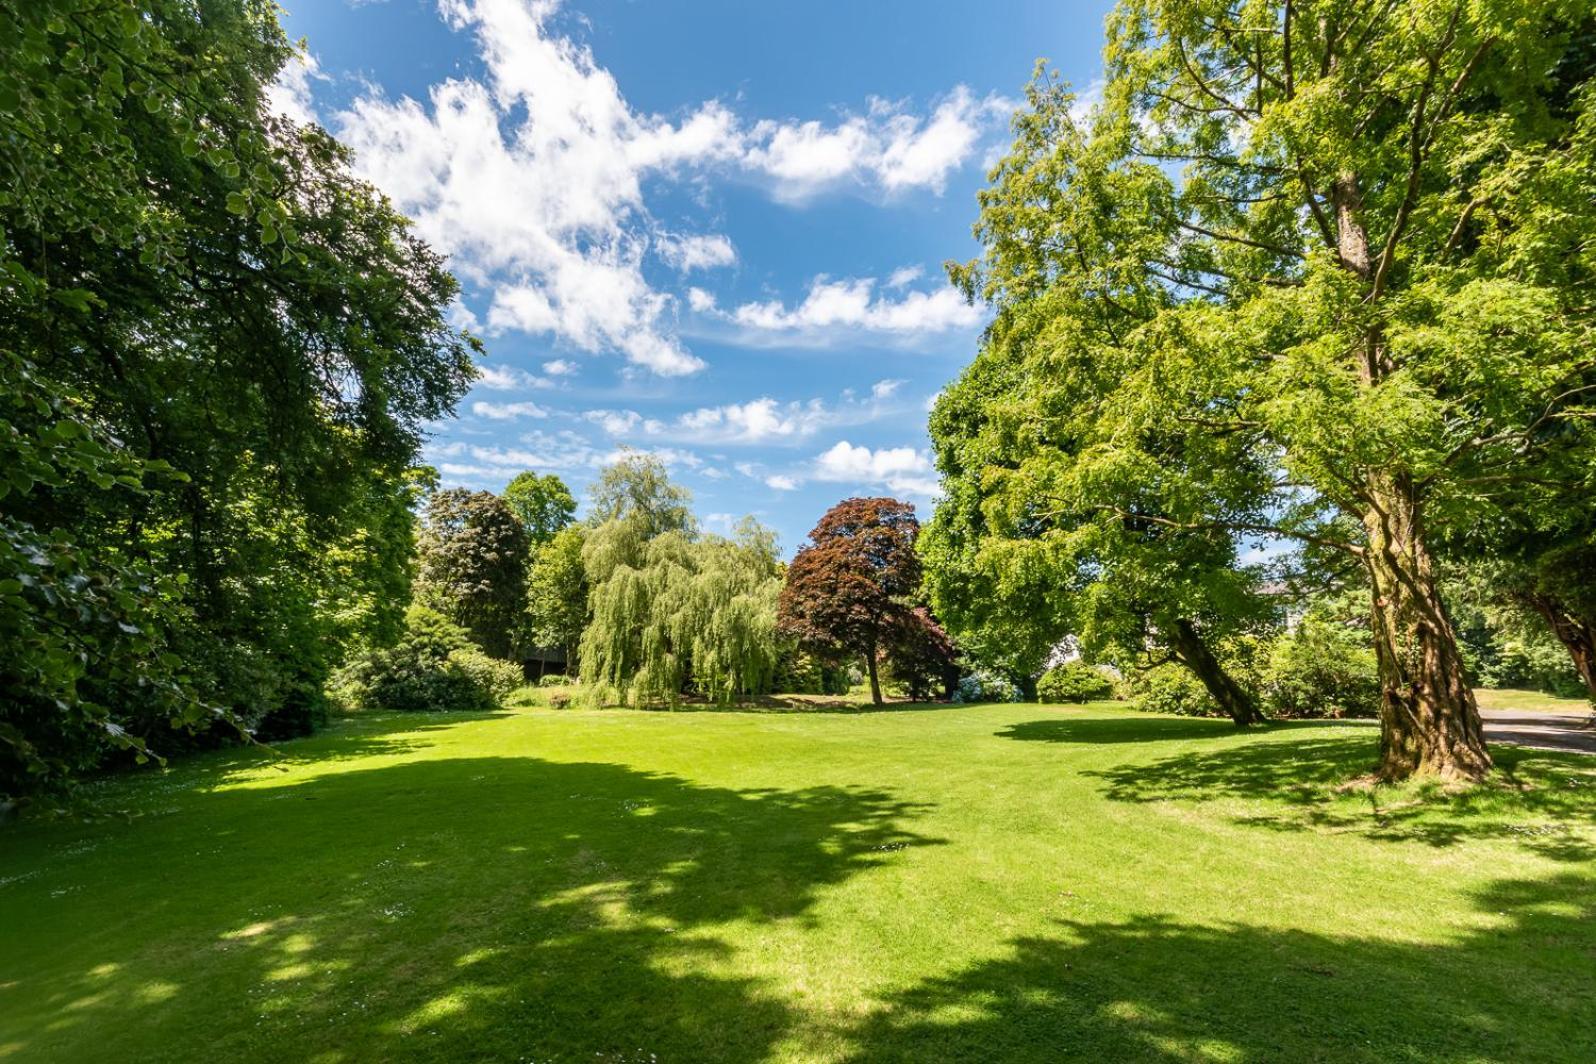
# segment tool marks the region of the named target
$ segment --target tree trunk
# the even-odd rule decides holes
[[[1555,598],[1533,592],[1526,592],[1518,596],[1541,614],[1569,654],[1576,670],[1585,684],[1591,701],[1596,702],[1596,622],[1576,615]]]
[[[1464,677],[1455,631],[1439,595],[1419,518],[1419,510],[1409,477],[1383,476],[1370,486],[1371,505],[1364,518],[1367,540],[1365,561],[1371,584],[1373,630],[1381,683],[1381,779],[1398,780],[1417,775],[1433,775],[1444,779],[1479,780],[1491,769],[1476,700]]]
[[[1198,678],[1213,699],[1230,717],[1236,726],[1243,727],[1266,722],[1253,697],[1223,668],[1217,658],[1203,640],[1190,620],[1179,617],[1170,627],[1170,637],[1175,657]]]
[[[882,697],[878,674],[877,651],[875,643],[873,639],[866,655],[866,662],[873,704],[877,706],[885,705]]]
[[[1491,768],[1474,693],[1465,682],[1455,632],[1438,594],[1420,520],[1420,504],[1411,475],[1399,469],[1376,469],[1365,474],[1362,521],[1367,535],[1363,558],[1371,583],[1372,619],[1381,684],[1381,779],[1397,780],[1416,775],[1434,775],[1446,779],[1480,780]],[[1361,191],[1356,173],[1342,173],[1331,183],[1330,198],[1334,207],[1338,255],[1341,265],[1368,286],[1366,301],[1379,301],[1378,271],[1364,221]],[[1396,370],[1378,322],[1369,327],[1360,345],[1358,370],[1363,388],[1374,389]]]

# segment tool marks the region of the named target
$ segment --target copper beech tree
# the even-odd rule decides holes
[[[821,519],[791,563],[779,602],[778,628],[809,650],[827,657],[863,656],[875,705],[883,704],[878,669],[879,657],[917,623],[908,596],[918,588],[922,569],[914,547],[919,528],[912,505],[889,498],[850,498],[835,505]]]

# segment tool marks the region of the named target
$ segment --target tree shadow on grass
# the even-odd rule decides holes
[[[789,1031],[793,1014],[771,989],[734,968],[734,924],[804,925],[821,890],[890,860],[898,849],[935,843],[902,826],[923,809],[876,790],[819,787],[793,791],[721,789],[607,764],[545,762],[526,758],[471,758],[338,771],[305,782],[226,789],[201,798],[184,815],[102,828],[87,852],[48,854],[38,875],[5,885],[0,898],[0,1043],[17,1059],[90,1059],[114,1044],[121,1059],[410,1059],[759,1060]]]
[[[1219,747],[1183,751],[1150,763],[1145,761],[1083,773],[1105,781],[1104,796],[1119,802],[1247,800],[1268,804],[1264,811],[1236,816],[1237,823],[1278,831],[1348,833],[1386,841],[1417,841],[1440,848],[1473,839],[1507,839],[1543,855],[1568,862],[1596,859],[1588,831],[1596,825],[1596,762],[1581,755],[1499,745],[1491,748],[1498,770],[1483,784],[1459,790],[1423,782],[1388,788],[1355,782],[1374,767],[1378,733],[1367,727],[1343,727],[1341,735],[1324,735],[1325,724],[1290,725]]]
[[[856,1033],[852,1061],[1181,1061],[1215,1059],[1247,1061],[1596,1060],[1596,1030],[1589,1022],[1596,986],[1596,880],[1573,872],[1540,880],[1500,881],[1473,897],[1477,916],[1448,942],[1421,944],[1360,935],[1355,925],[1336,936],[1247,925],[1201,926],[1151,916],[1125,923],[1060,922],[1057,936],[1018,938],[1003,956],[906,989],[889,999]]]
[[[837,696],[784,695],[778,694],[763,697],[757,700],[726,705],[703,701],[685,701],[660,712],[810,714],[868,715],[885,713],[926,712],[970,708],[966,705],[949,702],[888,701],[881,706]]]
[[[1113,744],[1178,741],[1188,739],[1211,739],[1268,733],[1243,731],[1229,721],[1211,718],[1147,715],[1141,716],[1088,717],[1064,717],[1044,719],[1013,724],[996,733],[999,737],[1025,741],[1082,744]],[[1337,724],[1351,724],[1355,722],[1330,722]]]

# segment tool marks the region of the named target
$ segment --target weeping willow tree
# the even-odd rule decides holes
[[[689,690],[722,705],[770,691],[777,667],[776,609],[781,583],[774,536],[752,519],[745,520],[733,538],[696,535],[687,518],[661,523],[657,507],[620,506],[589,535],[582,553],[590,590],[591,619],[581,640],[582,679],[599,699],[638,706],[676,705]]]

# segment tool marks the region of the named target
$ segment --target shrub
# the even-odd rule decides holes
[[[1128,683],[1129,691],[1136,700],[1139,708],[1145,711],[1190,716],[1224,716],[1223,712],[1210,696],[1202,684],[1188,669],[1176,664],[1163,664],[1133,674]]]
[[[1038,700],[1045,703],[1081,703],[1110,698],[1113,692],[1113,684],[1110,678],[1099,669],[1080,661],[1070,661],[1048,669],[1036,684]]]
[[[1262,694],[1269,709],[1278,715],[1296,717],[1372,717],[1378,714],[1380,693],[1376,659],[1367,631],[1309,614],[1292,630],[1281,633],[1270,646],[1262,678]]]
[[[479,708],[495,708],[501,705],[510,692],[520,685],[522,680],[522,670],[515,663],[490,657],[476,648],[452,651],[448,657],[448,667],[464,674],[475,688],[486,696],[487,705]]]
[[[792,644],[784,644],[780,650],[772,683],[775,691],[798,694],[833,695],[846,695],[851,687],[849,667],[829,663],[812,653],[798,649]]]
[[[422,607],[413,607],[407,612],[405,633],[394,647],[362,654],[336,676],[333,685],[343,700],[361,709],[432,710],[476,710],[497,708],[521,680],[518,666],[489,657],[470,644],[463,629],[435,611]]]
[[[573,682],[571,678],[562,674],[548,674],[539,678],[536,685],[541,688],[570,686]]]
[[[954,699],[955,703],[998,702],[1016,702],[1022,700],[1022,693],[1018,687],[1006,678],[994,673],[983,670],[977,671],[960,678]]]

